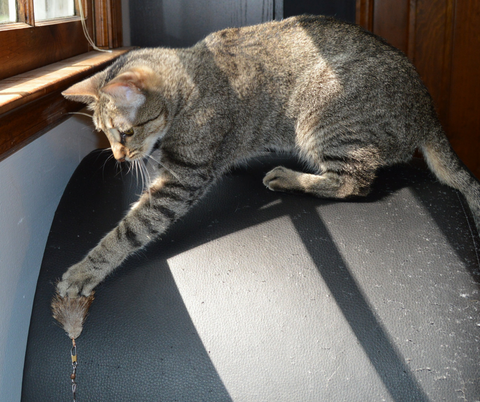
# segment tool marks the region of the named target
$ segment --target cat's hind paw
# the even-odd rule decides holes
[[[282,166],[278,166],[270,171],[266,174],[263,180],[263,184],[269,189],[273,191],[281,191],[285,192],[296,191],[300,190],[298,180],[298,172],[288,169]]]

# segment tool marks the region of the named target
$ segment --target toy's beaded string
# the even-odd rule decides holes
[[[70,375],[71,381],[73,398],[73,402],[76,402],[76,390],[77,386],[76,381],[76,370],[78,362],[77,361],[77,352],[76,343],[74,338],[72,338],[71,360],[72,362],[72,374]]]

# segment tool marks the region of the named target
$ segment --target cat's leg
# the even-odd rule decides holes
[[[325,172],[319,175],[299,172],[280,166],[278,166],[265,175],[263,182],[267,188],[273,191],[304,193],[313,195],[322,198],[346,198],[354,196],[364,196],[368,194],[370,190],[370,186],[363,181],[359,181],[353,176],[344,173],[334,172]]]
[[[89,296],[94,288],[102,281],[131,254],[145,246],[151,241],[166,231],[171,224],[186,213],[192,204],[202,196],[210,183],[203,180],[189,183],[180,183],[174,178],[161,177],[154,182],[148,193],[145,193],[135,205],[113,230],[106,235],[95,248],[91,250],[83,260],[69,268],[63,275],[61,280],[57,285],[57,290],[60,296],[74,298],[80,295]]]
[[[363,149],[347,153],[341,158],[322,155],[322,161],[316,164],[313,157],[309,161],[312,166],[316,166],[320,173],[316,174],[299,172],[280,166],[276,167],[266,174],[263,181],[266,187],[273,191],[293,192],[310,194],[322,198],[337,198],[341,199],[356,196],[366,196],[370,191],[371,186],[376,176],[376,170],[382,165],[378,157],[378,153],[369,149]]]

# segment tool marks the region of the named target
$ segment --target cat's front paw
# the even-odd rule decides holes
[[[64,273],[60,282],[58,282],[56,287],[58,293],[61,297],[76,298],[80,296],[90,296],[93,290],[98,284],[100,281],[90,270],[81,263],[79,263],[71,267]]]

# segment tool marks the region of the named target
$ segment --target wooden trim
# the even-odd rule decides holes
[[[123,38],[122,37],[122,23],[121,4],[121,0],[106,0],[103,2],[95,2],[94,8],[95,20],[95,41],[97,46],[101,48],[114,48],[122,45]]]
[[[23,23],[33,26],[34,26],[35,22],[34,20],[33,5],[33,0],[21,0],[17,2],[17,21]]]
[[[1,128],[0,137],[0,158],[2,159],[8,155],[24,146],[29,143],[30,137],[35,136],[43,130],[49,129],[55,125],[68,117],[68,113],[80,110],[83,106],[66,100],[59,93],[55,92],[42,98],[35,102],[20,107],[0,116],[0,124]],[[44,115],[46,110],[48,110],[48,116],[45,120]]]
[[[79,56],[2,81],[0,87],[0,155],[4,154],[23,145],[28,142],[30,137],[57,124],[61,120],[67,118],[69,112],[80,110],[84,105],[66,100],[60,93],[74,83],[104,68],[120,55],[127,52],[131,48],[121,48],[109,53],[92,52]]]
[[[35,22],[34,17],[33,0],[20,0],[17,15],[19,23],[0,24],[0,80],[89,51],[90,47],[83,34],[83,30],[79,16]],[[92,0],[83,0],[85,16],[90,16],[92,12]],[[93,37],[93,17],[86,20],[89,33]],[[104,3],[109,0],[97,0],[96,3]],[[121,42],[117,42],[117,47],[121,46]]]
[[[109,18],[108,13],[107,1],[99,3],[95,3],[94,7],[95,23],[95,41],[97,46],[101,48],[108,48],[109,43],[108,22]]]
[[[33,0],[19,0],[18,23],[0,24],[0,159],[29,142],[67,117],[69,112],[79,110],[84,105],[68,101],[61,96],[61,91],[76,82],[104,68],[115,58],[130,49],[117,49],[110,53],[88,52],[90,47],[83,33],[80,17],[61,18],[35,23],[34,19]],[[116,48],[122,46],[122,31],[121,0],[75,0],[78,8],[78,1],[83,1],[85,17],[90,16],[87,20],[87,28],[91,37],[97,36],[102,40],[101,47]],[[99,26],[93,29],[94,13],[93,2],[97,10],[101,10]]]
[[[86,52],[90,49],[84,36],[80,20],[66,23],[46,25],[35,27],[29,27],[21,29],[8,30],[0,32],[0,61],[0,80],[15,75]],[[67,42],[72,42],[77,45],[73,47],[63,45]]]
[[[57,90],[61,87],[65,87],[71,85],[77,81],[83,73],[88,73],[97,67],[101,67],[107,64],[115,58],[129,50],[128,48],[114,49],[111,53],[93,51],[59,62],[46,66],[12,77],[0,81],[0,115]]]

